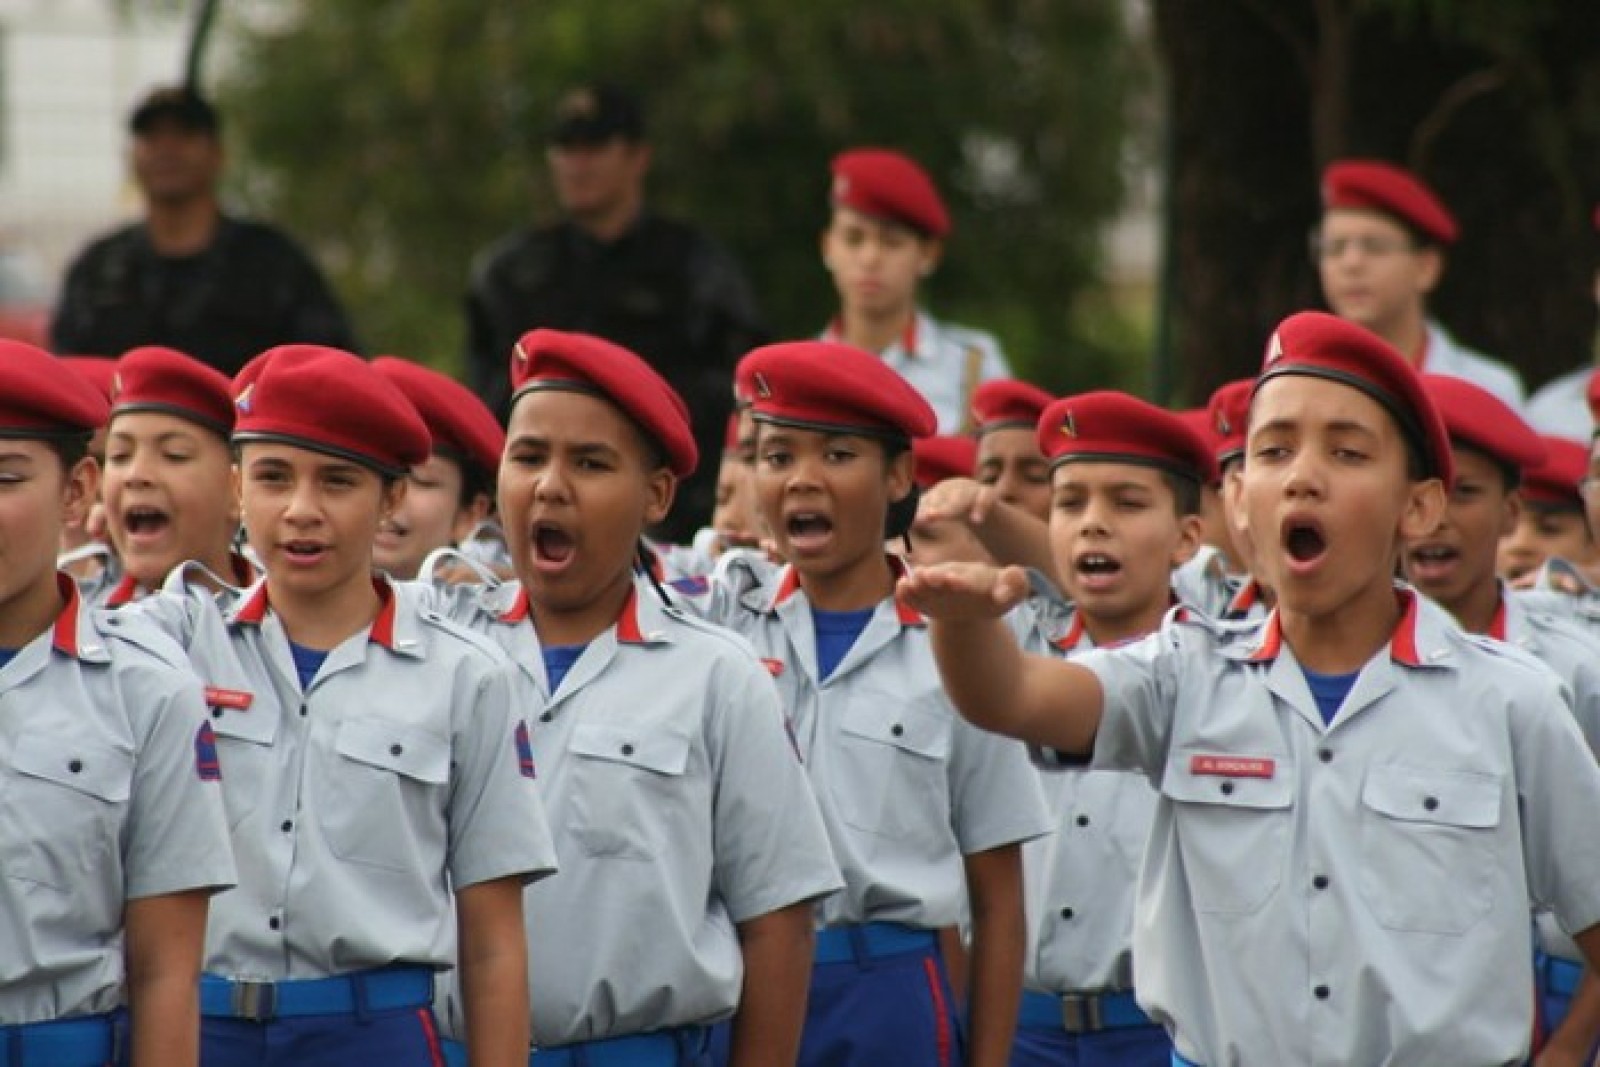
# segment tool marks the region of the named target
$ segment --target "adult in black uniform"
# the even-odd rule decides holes
[[[114,356],[139,345],[160,344],[184,351],[230,375],[261,350],[293,341],[353,348],[354,339],[342,311],[315,265],[285,234],[263,223],[237,218],[221,211],[217,188],[224,161],[218,112],[191,88],[165,87],[154,90],[135,108],[130,119],[132,172],[145,200],[145,218],[92,241],[70,266],[51,328],[51,342],[56,352]]]
[[[547,157],[563,219],[551,226],[520,228],[483,251],[474,264],[468,298],[468,364],[472,387],[504,419],[508,361],[515,342],[530,328],[545,327],[595,334],[633,350],[653,365],[687,402],[701,456],[718,456],[732,400],[732,368],[740,356],[765,340],[752,292],[740,269],[724,249],[690,225],[653,215],[644,206],[644,184],[652,158],[638,101],[614,86],[595,85],[575,89],[560,101],[548,139]],[[680,486],[673,512],[654,534],[683,544],[710,518],[715,496],[716,463],[709,462]]]

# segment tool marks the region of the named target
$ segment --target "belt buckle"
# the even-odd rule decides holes
[[[276,1017],[276,984],[271,982],[234,981],[231,987],[230,1004],[234,1017],[255,1022],[266,1022]]]
[[[1094,1033],[1104,1029],[1100,998],[1096,995],[1088,994],[1066,994],[1061,997],[1061,1015],[1063,1028],[1066,1032],[1075,1034]]]

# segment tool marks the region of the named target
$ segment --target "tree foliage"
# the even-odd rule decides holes
[[[1096,280],[1101,227],[1120,203],[1127,98],[1141,67],[1115,0],[640,0],[603,4],[591,0],[309,0],[275,8],[271,22],[232,25],[235,58],[223,89],[238,157],[238,193],[312,242],[351,305],[368,346],[451,365],[461,344],[460,302],[472,253],[502,231],[553,214],[540,141],[549,108],[569,84],[595,77],[629,85],[646,99],[656,156],[651,195],[658,209],[697,221],[733,248],[752,276],[774,329],[787,336],[815,332],[832,311],[832,292],[817,255],[832,154],[854,144],[877,143],[905,149],[928,165],[951,202],[956,226],[948,260],[933,281],[929,303],[941,315],[997,330],[1018,364],[1059,388],[1141,373],[1142,354],[1111,350],[1088,339],[1106,333],[1080,306]]]

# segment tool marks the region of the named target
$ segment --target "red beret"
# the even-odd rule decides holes
[[[1435,194],[1414,175],[1403,169],[1383,162],[1367,160],[1346,160],[1333,163],[1323,172],[1322,199],[1325,210],[1348,209],[1376,211],[1394,217],[1440,245],[1453,244],[1458,237],[1458,226],[1455,219]]]
[[[982,383],[974,390],[971,401],[972,413],[980,434],[1003,428],[1020,428],[1035,429],[1040,415],[1055,399],[1051,394],[1029,383],[1013,379],[993,379]]]
[[[112,414],[147,412],[169,414],[194,422],[227,438],[235,422],[231,380],[219,371],[177,350],[158,346],[147,346],[129,350],[117,360],[112,383]]]
[[[1543,435],[1540,440],[1545,450],[1544,460],[1524,470],[1523,475],[1522,493],[1524,500],[1536,504],[1581,508],[1584,503],[1579,488],[1579,482],[1588,475],[1589,459],[1589,448],[1565,438]]]
[[[110,407],[101,392],[78,373],[62,373],[62,362],[44,350],[20,341],[0,339],[0,437],[22,438],[90,435],[107,421]]]
[[[267,350],[242,368],[234,380],[235,442],[276,441],[348,459],[396,478],[427,459],[432,448],[426,424],[403,393],[364,359],[337,348],[293,343]]]
[[[1426,374],[1422,376],[1424,386],[1438,411],[1453,442],[1483,453],[1498,462],[1521,472],[1540,464],[1545,459],[1546,449],[1539,436],[1522,417],[1497,397],[1473,383],[1453,376]]]
[[[1071,461],[1123,462],[1152,466],[1208,484],[1216,481],[1216,467],[1210,443],[1176,414],[1122,392],[1097,391],[1059,399],[1043,412],[1037,425],[1039,449],[1055,465]]]
[[[901,153],[883,149],[861,148],[840,153],[832,162],[832,199],[834,204],[850,208],[872,217],[900,223],[933,238],[944,238],[950,230],[950,219],[938,192],[928,174],[916,163]]]
[[[1419,451],[1426,475],[1442,479],[1448,488],[1453,478],[1453,460],[1447,431],[1418,374],[1407,359],[1385,341],[1356,324],[1322,312],[1300,312],[1282,321],[1269,340],[1261,375],[1256,379],[1254,390],[1258,392],[1268,380],[1294,373],[1321,378],[1358,389],[1394,416],[1405,438]]]
[[[1226,383],[1216,389],[1209,399],[1206,410],[1218,465],[1227,463],[1242,456],[1246,446],[1246,438],[1250,401],[1255,383],[1255,379],[1241,379]]]
[[[596,395],[613,404],[634,421],[659,446],[671,471],[680,478],[693,473],[699,459],[687,408],[680,396],[647,362],[626,348],[587,334],[541,329],[525,333],[513,349],[511,371],[513,402],[528,391],[562,389]]]
[[[929,437],[936,431],[937,417],[927,401],[903,377],[876,356],[847,345],[824,341],[803,341],[772,344],[751,351],[737,365],[735,375],[740,393],[749,397],[756,420],[824,431],[852,432],[898,439]]]
[[[449,376],[399,357],[378,356],[371,365],[405,394],[427,425],[434,451],[445,453],[457,461],[491,474],[497,471],[505,443],[505,432],[491,411],[476,394]]]
[[[956,478],[973,478],[976,466],[977,442],[973,437],[954,435],[939,435],[916,440],[913,444],[914,464],[914,481],[919,488],[926,489],[946,480]]]
[[[111,398],[113,380],[117,362],[115,358],[87,355],[69,355],[59,357],[73,372],[92,386],[109,402]]]

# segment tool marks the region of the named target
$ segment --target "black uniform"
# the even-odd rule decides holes
[[[114,356],[139,345],[158,344],[181,350],[231,376],[260,351],[284,343],[314,343],[352,349],[356,343],[343,312],[313,262],[286,236],[269,225],[223,216],[213,244],[193,257],[166,257],[153,250],[143,223],[127,226],[93,242],[70,266],[51,330],[51,342],[57,353]]]
[[[572,223],[515,232],[484,251],[475,266],[468,299],[469,331],[467,361],[472,388],[504,419],[509,393],[508,367],[513,346],[525,331],[540,327],[590,333],[631,349],[652,364],[678,391],[689,407],[701,459],[696,473],[680,487],[673,513],[656,533],[681,544],[710,519],[725,421],[732,408],[732,368],[742,354],[766,340],[750,287],[731,257],[716,243],[685,224],[645,215],[623,237],[605,245]]]

